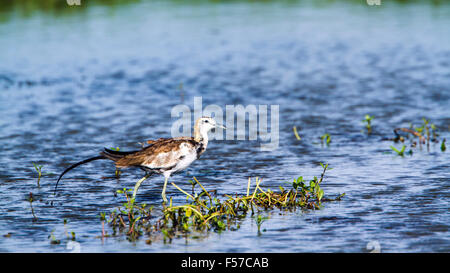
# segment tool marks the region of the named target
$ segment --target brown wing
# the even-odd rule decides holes
[[[194,138],[188,137],[177,137],[175,138],[160,138],[156,140],[147,140],[146,143],[152,145],[158,142],[172,140],[190,140]]]
[[[149,165],[153,162],[159,157],[163,154],[173,152],[172,155],[167,157],[167,161],[171,161],[172,157],[176,155],[176,151],[179,150],[181,143],[186,142],[190,144],[195,146],[195,142],[193,138],[187,137],[180,137],[178,138],[161,138],[157,140],[148,141],[146,142],[152,145],[146,147],[139,151],[126,155],[120,159],[116,161],[116,167],[123,168],[133,166],[138,166]],[[169,163],[164,160],[159,164],[161,168],[165,167],[164,165]]]

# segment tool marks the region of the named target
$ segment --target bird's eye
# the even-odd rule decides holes
[[[203,121],[206,123],[209,123],[209,121],[207,120]]]

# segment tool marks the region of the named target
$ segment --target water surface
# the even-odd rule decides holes
[[[399,157],[391,152],[390,143],[381,139],[393,136],[393,128],[420,124],[424,116],[440,129],[440,137],[449,139],[450,111],[450,8],[448,4],[432,5],[421,3],[384,3],[379,7],[373,7],[354,1],[330,2],[296,1],[240,2],[175,1],[157,2],[132,1],[121,4],[72,7],[70,12],[32,11],[26,13],[16,7],[2,10],[0,14],[0,113],[0,234],[10,237],[0,237],[0,252],[67,252],[63,218],[68,220],[67,229],[74,232],[83,252],[366,252],[369,241],[378,241],[382,252],[450,252],[449,221],[449,153],[440,151],[440,143],[431,145],[430,150],[415,148],[412,156]],[[69,173],[62,182],[53,207],[49,203],[56,180],[55,175],[43,177],[38,188],[32,162],[44,165],[43,171],[58,174],[72,163],[95,155],[104,147],[119,147],[123,150],[137,149],[140,141],[170,136],[172,106],[182,103],[192,107],[195,96],[202,96],[203,105],[280,105],[280,138],[279,149],[261,152],[259,141],[212,141],[204,155],[184,173],[173,176],[172,180],[183,188],[190,189],[189,179],[195,175],[207,189],[217,189],[219,194],[245,193],[248,177],[264,177],[263,186],[274,189],[301,175],[310,179],[321,172],[318,162],[328,163],[333,169],[326,175],[323,187],[326,196],[333,197],[345,192],[342,202],[328,203],[321,210],[306,212],[264,212],[271,218],[261,226],[265,231],[258,237],[256,223],[250,217],[242,222],[240,230],[209,234],[202,239],[174,240],[171,245],[159,241],[147,246],[144,239],[132,244],[123,237],[99,239],[101,233],[100,212],[109,212],[124,201],[113,192],[124,187],[131,188],[142,175],[141,170],[126,170],[120,179],[101,178],[115,174],[111,162],[93,162]],[[140,187],[139,200],[159,207],[163,177],[154,176]],[[374,116],[372,136],[365,135],[362,120],[367,113]],[[166,193],[177,202],[184,202],[183,195],[170,185]],[[332,141],[329,147],[318,144],[323,133],[331,133]],[[35,197],[34,210],[38,220],[34,221],[27,198],[31,191]],[[303,140],[297,141],[291,129],[296,125]],[[49,234],[63,241],[58,245],[50,245]]]

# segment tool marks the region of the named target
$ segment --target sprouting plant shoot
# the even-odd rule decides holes
[[[396,149],[394,146],[390,146],[390,148],[398,154],[398,155],[403,157],[404,156],[405,148],[406,150],[406,145],[403,145],[401,149],[401,150]]]
[[[43,173],[42,171],[43,165],[40,165],[33,163],[33,165],[35,169],[38,174],[37,186],[40,187],[40,180],[42,176],[48,175],[52,175],[54,174],[50,172],[48,173]]]
[[[42,176],[42,169],[43,165],[38,165],[34,163],[33,164],[33,165],[35,169],[38,174],[37,186],[40,187],[40,180]]]
[[[374,117],[367,114],[366,113],[365,118],[363,121],[365,124],[365,126],[367,130],[367,134],[371,134],[372,130],[372,126],[371,123]]]
[[[191,183],[192,187],[192,194],[194,194],[194,191],[195,185],[198,183],[194,180],[187,180]]]
[[[103,240],[104,237],[106,237],[106,233],[104,228],[104,224],[106,220],[106,214],[105,212],[101,212],[100,215],[101,222],[102,226],[102,230],[101,234]]]
[[[420,135],[425,135],[426,137],[426,142],[428,151],[429,149],[430,143],[431,141],[436,142],[438,142],[437,138],[439,135],[437,132],[437,127],[433,124],[429,122],[430,121],[425,118],[422,118],[423,122],[421,126],[415,128],[415,132]],[[423,136],[424,140],[423,142],[425,143],[425,139]]]
[[[63,221],[64,227],[64,231],[66,235],[67,238],[73,241],[75,241],[76,237],[76,236],[75,232],[71,231],[69,236],[69,233],[67,229],[67,223],[68,223],[67,219],[64,219]]]
[[[270,218],[266,217],[262,217],[261,215],[258,215],[255,219],[256,224],[258,229],[258,236],[262,235],[261,234],[261,226],[264,221]]]
[[[53,244],[60,244],[61,241],[57,239],[56,238],[53,234],[54,230],[53,229],[48,237],[50,239],[50,243]]]

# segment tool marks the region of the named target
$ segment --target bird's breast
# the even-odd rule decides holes
[[[196,153],[191,153],[182,156],[176,165],[173,169],[174,173],[175,172],[181,171],[185,169],[197,159],[197,157]]]

